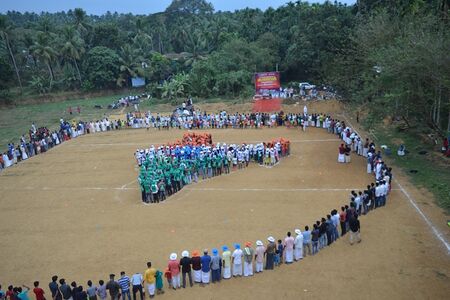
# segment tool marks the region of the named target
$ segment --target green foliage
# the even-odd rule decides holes
[[[87,54],[87,58],[83,64],[84,72],[86,75],[87,79],[94,87],[98,89],[105,88],[113,88],[119,75],[120,71],[120,58],[114,50],[104,47],[99,46],[91,49]]]

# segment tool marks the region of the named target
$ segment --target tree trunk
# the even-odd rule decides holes
[[[80,81],[80,84],[82,84],[81,74],[77,63],[76,59],[73,59],[77,72],[79,81]]]
[[[449,108],[448,118],[447,133],[445,134],[449,134],[450,132],[450,110]]]
[[[53,76],[53,72],[51,68],[50,63],[47,62],[47,67],[49,72],[50,78],[50,89],[52,86],[54,77]]]
[[[9,53],[11,57],[11,59],[13,63],[16,75],[18,79],[19,84],[21,92],[22,94],[23,89],[21,80],[19,72],[14,56],[12,52],[11,45],[10,47],[9,41],[7,37],[5,37],[6,46],[7,46]]]

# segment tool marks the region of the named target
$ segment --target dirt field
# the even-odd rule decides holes
[[[237,242],[265,240],[269,234],[282,239],[288,230],[307,225],[348,202],[349,189],[361,189],[373,179],[365,173],[365,160],[353,156],[351,165],[336,163],[339,140],[321,129],[311,129],[304,133],[294,129],[279,128],[259,130],[211,130],[214,142],[259,142],[282,136],[292,140],[291,156],[282,160],[280,164],[270,169],[253,165],[247,169],[189,186],[162,204],[145,206],[140,201],[140,193],[136,183],[137,171],[132,153],[138,148],[179,139],[184,131],[176,130],[166,131],[125,130],[81,137],[0,173],[0,229],[2,240],[0,259],[0,282],[2,286],[28,284],[38,279],[45,288],[53,274],[84,285],[87,280],[107,279],[107,275],[125,270],[128,274],[145,271],[145,262],[151,260],[158,269],[165,268],[170,252],[219,247]],[[450,293],[450,256],[395,184],[394,189],[386,207],[361,218],[363,243],[352,246],[343,238],[314,257],[306,257],[302,262],[265,272],[251,278],[234,279],[204,288],[196,287],[180,291],[168,291],[163,297],[172,299],[276,299],[323,298],[327,297],[373,299],[445,299]],[[434,219],[445,219],[434,206],[430,213]],[[441,230],[448,234],[448,229],[442,226]],[[412,195],[421,196],[412,190]]]

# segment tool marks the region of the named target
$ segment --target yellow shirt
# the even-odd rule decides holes
[[[156,269],[152,268],[150,268],[146,270],[144,274],[144,279],[146,283],[151,284],[155,283],[155,281]]]

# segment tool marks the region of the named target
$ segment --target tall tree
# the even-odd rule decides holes
[[[6,17],[2,15],[0,15],[0,36],[5,44],[6,47],[10,58],[14,67],[15,73],[17,77],[21,92],[23,90],[21,79],[15,58],[13,52],[11,45],[10,37],[12,33],[12,28],[8,23]]]

